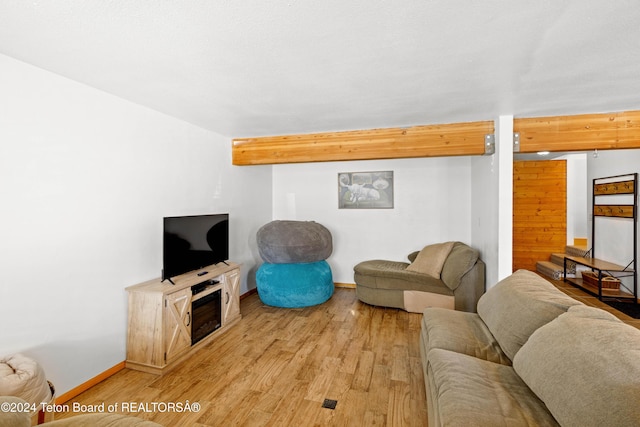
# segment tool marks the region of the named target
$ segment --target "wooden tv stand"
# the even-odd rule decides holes
[[[125,367],[155,374],[166,373],[202,346],[214,339],[239,321],[241,317],[239,299],[240,277],[240,265],[227,261],[178,276],[172,279],[175,284],[171,284],[168,280],[164,281],[159,278],[128,287],[128,317],[127,346]],[[191,312],[192,286],[212,280],[220,282],[210,286],[212,292],[221,289],[221,302],[222,306],[221,327],[192,346],[191,341]]]

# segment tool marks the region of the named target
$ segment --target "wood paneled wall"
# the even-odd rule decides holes
[[[481,155],[485,153],[485,135],[494,133],[494,123],[490,121],[475,122],[368,130],[251,138],[238,138],[233,140],[232,151],[232,161],[234,165],[252,165],[313,162],[402,158],[471,155]]]
[[[564,253],[566,244],[566,202],[567,198],[566,189],[566,160],[552,161],[514,161],[513,201],[513,270],[524,269],[535,271],[537,261],[549,260],[549,256],[553,253]]]
[[[514,132],[520,133],[520,152],[527,153],[541,151],[575,151],[599,149],[617,149],[640,148],[640,111],[625,111],[625,112],[533,118],[514,118]]]

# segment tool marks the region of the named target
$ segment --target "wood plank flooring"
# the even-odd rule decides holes
[[[400,310],[370,306],[357,301],[354,289],[336,288],[333,298],[320,306],[301,309],[284,309],[265,306],[254,293],[241,301],[242,320],[234,327],[200,350],[170,373],[160,376],[125,369],[69,401],[66,405],[118,405],[118,413],[127,413],[168,426],[427,426],[426,399],[419,352],[419,336],[421,315]],[[199,412],[167,412],[161,405],[187,402],[200,404]],[[337,400],[335,410],[323,407],[324,399]],[[133,411],[121,410],[129,401],[137,405]],[[65,418],[79,413],[65,412],[56,415],[56,419]],[[146,405],[156,405],[157,411],[139,411]]]
[[[234,327],[203,348],[173,371],[161,377],[128,369],[123,370],[69,401],[66,405],[119,405],[118,413],[126,413],[169,426],[427,426],[427,412],[424,385],[419,354],[419,334],[421,315],[400,310],[370,306],[357,301],[354,289],[336,288],[334,295],[326,304],[303,309],[281,309],[263,305],[255,293],[241,300],[242,321]],[[640,328],[640,320],[630,318],[571,285],[547,279],[564,292],[586,304],[606,309],[632,326]],[[200,404],[200,411],[178,413],[165,410],[159,405],[188,402]],[[323,408],[325,398],[337,401],[335,409]],[[63,412],[55,415],[56,419],[66,418],[79,412]],[[130,402],[128,411],[121,408]]]

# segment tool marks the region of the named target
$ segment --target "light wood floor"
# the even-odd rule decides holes
[[[77,402],[84,405],[135,403],[196,402],[202,406],[198,413],[140,412],[131,414],[170,426],[427,426],[426,400],[419,351],[419,334],[421,315],[400,310],[368,306],[355,299],[355,289],[337,288],[333,296],[326,304],[304,309],[283,309],[264,306],[255,294],[241,300],[242,319],[240,323],[197,352],[192,358],[162,377],[125,369],[66,403]],[[325,398],[337,401],[335,409],[323,408]],[[57,420],[78,413],[56,414]]]
[[[368,306],[355,299],[355,289],[337,288],[334,295],[326,304],[304,309],[280,309],[263,305],[255,293],[241,301],[242,320],[239,324],[200,350],[190,359],[170,373],[162,377],[125,369],[68,402],[86,405],[134,403],[138,404],[197,403],[202,406],[200,412],[184,413],[158,412],[135,412],[130,414],[170,426],[427,426],[427,414],[425,392],[419,352],[419,332],[421,315],[400,310]],[[550,281],[561,290],[584,303],[610,311],[627,323],[640,329],[640,320],[630,318],[574,287],[561,281]],[[322,408],[324,399],[337,400],[335,409]],[[78,413],[56,414],[56,419],[67,417]]]

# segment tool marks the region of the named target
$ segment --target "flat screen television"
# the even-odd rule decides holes
[[[227,261],[229,257],[229,214],[211,214],[208,215],[165,217],[163,223],[163,261],[162,280],[169,280],[173,277],[211,265]],[[200,272],[201,276],[207,272]]]

